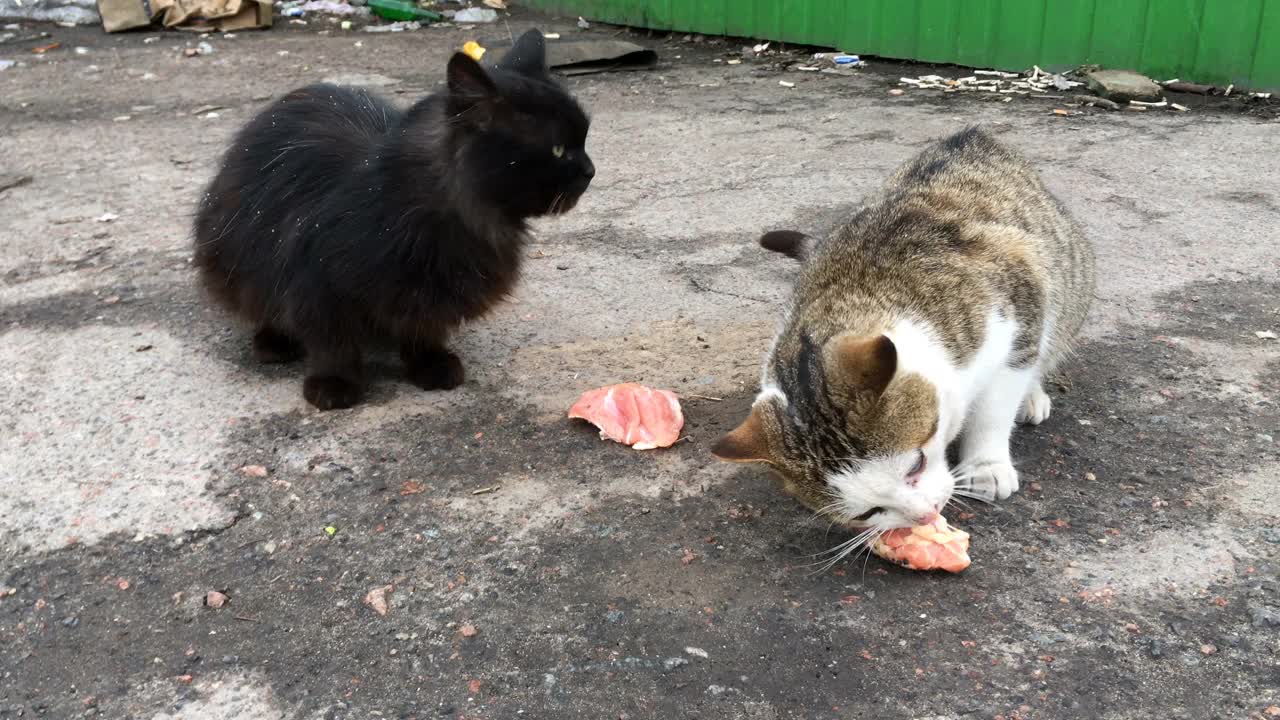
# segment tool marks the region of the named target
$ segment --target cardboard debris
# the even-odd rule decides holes
[[[273,9],[271,0],[98,0],[98,8],[105,32],[111,33],[146,27],[156,23],[168,28],[199,32],[218,31],[223,32],[270,27],[272,23]]]

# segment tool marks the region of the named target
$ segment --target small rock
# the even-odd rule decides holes
[[[679,667],[690,664],[686,658],[678,657],[672,657],[664,660],[662,664],[664,669],[667,671],[672,671]]]
[[[225,606],[229,600],[229,596],[221,592],[215,590],[207,592],[204,602],[206,606],[215,609],[219,609]]]
[[[1148,77],[1135,72],[1124,70],[1101,70],[1090,73],[1087,77],[1088,85],[1092,91],[1110,100],[1121,102],[1135,100],[1147,102],[1155,102],[1161,100],[1163,93],[1163,88]]]
[[[710,656],[706,650],[699,648],[690,646],[685,648],[685,652],[690,655],[704,659],[706,659]]]
[[[1280,628],[1280,611],[1265,607],[1257,607],[1251,610],[1250,616],[1252,625],[1257,628]]]
[[[370,589],[363,599],[364,604],[381,616],[386,616],[389,609],[387,595],[394,591],[394,586],[390,585],[387,585]]]

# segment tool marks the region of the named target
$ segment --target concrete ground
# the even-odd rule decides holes
[[[737,46],[651,38],[664,60],[651,72],[584,76],[567,82],[595,116],[589,146],[600,173],[576,212],[540,225],[518,297],[458,340],[471,379],[454,393],[419,392],[387,357],[367,405],[319,415],[300,399],[300,369],[255,367],[245,332],[201,300],[189,272],[188,218],[230,134],[270,98],[304,82],[335,77],[375,84],[408,100],[439,82],[447,53],[472,35],[456,28],[383,35],[341,31],[323,22],[211,40],[213,55],[182,57],[199,38],[171,32],[103,36],[98,30],[39,27],[65,46],[37,59],[32,39],[0,44],[0,57],[26,63],[0,72],[0,175],[31,175],[31,183],[0,191],[0,396],[0,718],[734,718],[1033,719],[1264,718],[1280,713],[1280,344],[1254,333],[1280,330],[1278,122],[1225,109],[1053,116],[1051,101],[992,102],[920,92],[889,96],[903,68],[891,65],[851,78],[711,62]],[[766,472],[714,463],[706,447],[744,415],[793,267],[754,245],[759,231],[786,226],[822,232],[923,143],[977,121],[1027,153],[1098,244],[1100,287],[1083,349],[1054,391],[1054,417],[1015,436],[1025,490],[1003,504],[952,517],[972,533],[974,566],[958,577],[913,573],[860,557],[817,575],[812,556],[843,539],[780,494]],[[689,439],[669,451],[632,452],[563,417],[584,389],[631,379],[683,393]],[[390,585],[385,617],[362,603],[368,591]],[[211,589],[230,597],[221,609],[203,604]],[[489,42],[507,33],[497,25],[474,32]]]

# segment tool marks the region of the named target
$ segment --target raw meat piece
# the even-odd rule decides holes
[[[653,389],[634,383],[625,383],[600,388],[584,393],[568,412],[569,417],[586,420],[600,428],[600,435],[639,450],[668,447],[678,440],[684,421],[678,397],[670,391]]]
[[[969,533],[949,527],[945,519],[940,516],[933,524],[892,530],[880,536],[872,546],[872,552],[885,559],[915,570],[929,570],[940,569],[954,573],[962,571],[970,565],[970,559],[968,555]]]

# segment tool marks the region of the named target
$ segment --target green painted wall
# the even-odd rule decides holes
[[[1172,78],[1261,90],[1280,90],[1280,0],[523,0],[526,4],[556,13],[613,23],[667,30],[747,37],[833,47],[850,52],[895,58],[1022,71],[1034,64],[1057,70],[1088,63],[1140,71],[1159,79]]]

